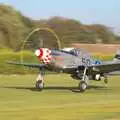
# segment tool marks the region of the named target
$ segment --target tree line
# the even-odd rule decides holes
[[[20,50],[20,49],[24,42],[25,37],[33,30],[36,28],[44,27],[52,29],[59,37],[61,41],[63,47],[66,46],[71,46],[72,43],[103,43],[107,44],[111,43],[115,44],[116,43],[120,43],[120,36],[116,35],[108,26],[100,24],[94,24],[88,25],[84,24],[77,20],[73,19],[56,16],[46,19],[34,20],[30,18],[23,15],[22,14],[19,10],[18,12],[14,7],[8,5],[0,4],[0,48],[10,48],[14,50]],[[25,49],[30,49],[41,46],[41,44],[44,46],[48,46],[55,47],[56,49],[57,44],[55,39],[56,39],[52,34],[47,31],[43,30],[44,31],[39,31],[32,35],[26,43]],[[40,42],[42,41],[43,43]]]

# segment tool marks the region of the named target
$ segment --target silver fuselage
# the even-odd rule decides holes
[[[51,64],[48,64],[49,69],[57,71],[61,71],[65,72],[63,71],[70,68],[77,68],[79,66],[88,66],[92,64],[93,62],[93,60],[91,56],[85,51],[78,49],[79,50],[75,53],[71,53],[60,50],[52,50],[51,56],[52,54],[52,59],[50,63]]]

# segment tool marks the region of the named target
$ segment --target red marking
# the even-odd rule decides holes
[[[47,49],[45,50],[44,48],[40,48],[39,51],[40,51],[40,55],[37,57],[39,58],[41,62],[48,64],[50,63],[52,57],[51,54],[51,49]],[[44,54],[46,54],[47,55],[43,57]],[[44,53],[44,52],[45,52],[46,53]]]
[[[49,56],[50,55],[45,56],[48,58]]]
[[[51,60],[51,58],[48,58],[48,60]]]
[[[43,50],[41,48],[39,49],[40,53],[39,58],[41,59],[43,55]]]
[[[47,50],[47,54],[48,53],[51,51]]]
[[[46,61],[49,59],[44,59]]]

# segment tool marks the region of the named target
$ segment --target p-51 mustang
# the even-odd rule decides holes
[[[118,51],[112,61],[103,61],[103,62],[96,60],[92,59],[88,52],[84,51],[83,49],[71,48],[66,48],[59,50],[55,49],[41,48],[40,48],[35,51],[35,54],[41,62],[43,64],[36,64],[16,62],[9,61],[8,63],[11,64],[21,65],[29,67],[37,68],[40,70],[40,74],[38,76],[36,80],[36,88],[42,90],[44,87],[44,78],[43,80],[44,74],[44,70],[47,69],[52,71],[56,71],[70,74],[72,78],[80,80],[78,87],[80,91],[85,91],[88,85],[88,80],[95,80],[97,81],[104,80],[105,83],[109,82],[108,81],[107,74],[111,73],[109,72],[119,71],[120,69],[120,55]]]

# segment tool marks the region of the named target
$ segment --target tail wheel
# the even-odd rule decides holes
[[[87,87],[87,83],[85,81],[81,81],[79,84],[79,89],[82,93],[83,92],[85,91]]]
[[[108,78],[105,74],[103,81],[104,79],[104,83],[107,84],[108,82]]]
[[[37,89],[42,90],[43,90],[44,86],[44,84],[42,80],[38,80],[37,82],[36,80],[36,85],[35,85]]]
[[[108,83],[108,79],[104,79],[104,83],[107,84]]]

